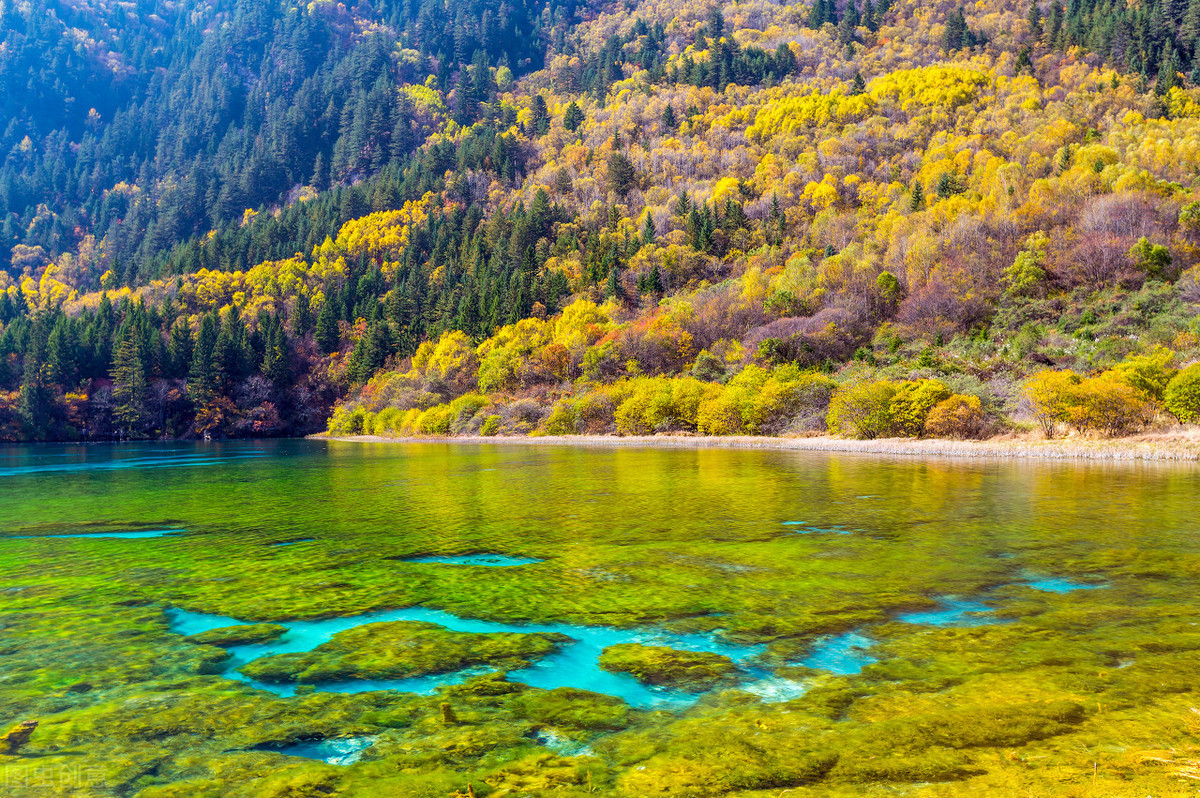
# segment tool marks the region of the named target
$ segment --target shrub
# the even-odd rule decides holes
[[[1079,376],[1071,372],[1046,370],[1036,374],[1027,381],[1023,390],[1024,395],[1029,402],[1033,412],[1047,438],[1053,437],[1057,422],[1068,420],[1065,407],[1071,393],[1080,380]]]
[[[706,399],[722,391],[719,385],[708,384],[690,377],[671,378],[647,377],[630,381],[625,387],[625,398],[620,402],[613,416],[620,434],[641,435],[671,430],[696,430],[700,405]]]
[[[376,435],[380,435],[393,434],[397,431],[399,422],[403,414],[400,409],[393,407],[388,407],[378,413],[375,419],[374,427]]]
[[[927,417],[934,406],[950,397],[951,393],[947,386],[939,381],[926,379],[922,380],[904,382],[899,385],[889,404],[892,433],[897,435],[913,437],[918,436],[924,431]]]
[[[545,423],[545,432],[550,435],[568,435],[576,433],[578,419],[574,401],[568,397],[558,401],[553,407],[550,414]]]
[[[794,424],[799,418],[811,418],[814,414],[824,415],[836,386],[827,376],[810,372],[802,372],[795,364],[787,364],[774,370],[768,379],[752,388],[750,392],[750,405],[743,410],[743,419],[748,431],[757,434],[779,432]]]
[[[417,431],[424,435],[445,435],[449,433],[451,423],[454,417],[454,412],[450,404],[442,404],[429,409],[421,413],[416,422]]]
[[[964,439],[976,439],[986,437],[991,427],[991,419],[983,408],[981,400],[975,396],[953,394],[936,405],[929,411],[924,428],[926,434],[937,437]]]
[[[723,361],[706,350],[702,350],[697,356],[692,367],[692,376],[700,380],[712,382],[720,381],[725,375],[726,369]]]
[[[493,414],[488,416],[484,421],[478,433],[482,436],[492,436],[496,435],[500,427],[502,419],[500,415]]]
[[[644,435],[651,431],[650,427],[646,420],[647,415],[650,408],[651,396],[657,387],[652,380],[640,381],[629,396],[617,407],[614,416],[618,432],[623,435]]]
[[[897,390],[895,385],[886,381],[872,381],[844,385],[837,389],[831,400],[827,420],[830,430],[838,434],[867,439],[876,438],[889,433],[892,427],[890,407]]]
[[[1189,366],[1178,372],[1166,387],[1164,394],[1164,406],[1180,423],[1194,423],[1200,420],[1200,362]]]
[[[1152,420],[1154,413],[1154,404],[1145,398],[1142,392],[1125,382],[1119,373],[1108,371],[1096,377],[1080,381],[1070,392],[1064,410],[1069,423],[1081,431],[1096,431],[1108,436],[1128,434],[1144,427]]]
[[[521,399],[501,408],[501,422],[500,431],[511,434],[527,434],[539,426],[546,413],[538,402],[531,399]]]
[[[351,409],[342,407],[335,410],[329,422],[328,429],[330,434],[337,435],[360,435],[364,433],[368,412],[360,407]]]
[[[701,403],[698,413],[698,428],[701,433],[715,436],[740,434],[744,431],[741,406],[744,390],[739,387],[729,387],[718,395]]]
[[[1125,382],[1141,392],[1146,398],[1161,401],[1167,385],[1178,372],[1170,365],[1176,355],[1172,350],[1157,345],[1149,354],[1130,356],[1113,368]]]
[[[578,399],[575,404],[575,412],[577,420],[577,430],[583,434],[596,434],[608,431],[614,423],[614,406],[612,400],[603,392],[595,391],[586,394]]]

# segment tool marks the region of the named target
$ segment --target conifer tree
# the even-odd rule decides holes
[[[339,349],[340,342],[340,336],[337,323],[337,314],[334,301],[327,298],[318,314],[314,336],[318,347],[323,354],[331,354]]]
[[[573,100],[568,106],[564,113],[563,124],[564,128],[571,132],[575,132],[583,122],[585,117],[578,104]]]
[[[113,384],[113,417],[119,435],[124,438],[143,438],[150,422],[147,408],[148,388],[143,360],[135,332],[130,325],[124,325],[115,349],[111,377]]]
[[[924,190],[922,185],[919,180],[914,183],[911,195],[910,204],[910,211],[918,211],[924,207]]]
[[[648,245],[654,242],[656,235],[656,230],[652,216],[648,211],[645,216],[645,220],[642,233],[642,241],[643,245]]]

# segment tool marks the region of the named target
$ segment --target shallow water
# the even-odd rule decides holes
[[[345,737],[319,740],[303,741],[279,747],[265,746],[259,749],[276,752],[284,755],[317,760],[329,764],[343,766],[357,762],[365,751],[374,743],[375,737],[371,736]]]
[[[235,668],[262,656],[311,650],[331,639],[335,633],[369,623],[410,621],[436,624],[452,631],[482,634],[506,632],[527,633],[559,633],[573,639],[560,650],[524,669],[508,672],[508,679],[544,689],[570,687],[616,696],[637,707],[685,706],[696,701],[697,695],[667,689],[646,687],[628,675],[603,671],[597,661],[602,651],[609,646],[626,643],[669,647],[677,650],[710,652],[725,655],[740,665],[749,665],[749,674],[763,674],[749,662],[764,652],[764,646],[740,646],[722,642],[713,635],[681,635],[650,629],[622,629],[565,624],[508,624],[461,618],[443,611],[417,607],[353,617],[313,621],[283,622],[289,629],[280,639],[264,644],[234,646],[227,649],[233,657],[224,675],[282,695],[295,695],[295,684],[264,684],[238,673]],[[389,689],[432,695],[439,686],[458,683],[487,669],[474,668],[461,671],[400,680],[358,680],[350,682],[320,683],[313,686],[322,691],[349,692]],[[170,628],[184,636],[241,623],[232,618],[169,609]],[[757,679],[746,680],[752,685]]]
[[[510,567],[534,564],[545,561],[541,559],[526,557],[518,557],[502,554],[477,554],[457,556],[423,556],[403,558],[404,562],[434,564],[463,565],[493,567]]]
[[[186,530],[179,529],[166,529],[164,530],[152,530],[125,532],[64,533],[39,536],[11,536],[11,539],[28,539],[32,537],[53,538],[84,538],[101,539],[105,538],[122,539],[142,539],[164,537],[181,534]]]
[[[512,732],[479,744],[505,762],[530,746],[571,756],[606,755],[614,774],[646,768],[686,744],[685,760],[747,734],[748,750],[772,751],[771,729],[803,728],[777,744],[789,752],[800,738],[844,753],[867,741],[877,718],[899,725],[907,713],[951,711],[970,718],[981,704],[1040,707],[1089,695],[1088,707],[1119,705],[1131,737],[1160,740],[1164,717],[1185,721],[1200,660],[1195,574],[1200,572],[1200,469],[1185,465],[929,460],[798,452],[447,445],[375,445],[281,442],[0,448],[0,599],[6,654],[0,716],[43,718],[39,755],[110,765],[151,749],[172,752],[156,779],[191,778],[168,769],[192,754],[218,762],[238,751],[279,750],[291,767],[342,759],[346,773],[384,759],[379,772],[426,772],[415,751],[426,745],[471,747],[470,734]],[[350,682],[304,686],[254,684],[236,672],[238,665],[274,653],[308,651],[360,623],[403,620],[434,623],[462,633],[558,631],[574,641],[507,679],[536,689],[483,697],[452,690],[487,667],[410,680]],[[745,670],[739,693],[694,694],[648,686],[596,666],[603,648],[628,641],[726,654]],[[1026,746],[1030,759],[1104,750],[1125,728],[1064,741],[1013,740],[982,747],[962,772],[985,772],[1014,747]],[[270,644],[232,647],[228,664],[183,636],[223,626],[270,620],[289,630]],[[664,713],[616,713],[579,696],[538,700],[541,688],[579,687]],[[471,719],[461,740],[437,720],[442,700]],[[464,755],[463,773],[492,773],[485,755]],[[1093,773],[1091,763],[1054,759],[1056,772]],[[683,742],[698,717],[714,740]],[[1011,727],[1068,734],[1037,719]],[[612,755],[608,736],[637,738]],[[455,777],[445,794],[463,789],[468,779]],[[914,740],[941,721],[905,732]],[[82,754],[67,743],[94,739]],[[740,759],[713,755],[712,768]]]

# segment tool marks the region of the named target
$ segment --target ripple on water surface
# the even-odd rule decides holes
[[[203,454],[199,455],[172,453],[165,453],[139,457],[125,457],[87,462],[57,462],[44,457],[32,464],[16,466],[4,466],[0,460],[0,478],[45,473],[112,471],[130,469],[141,470],[163,468],[197,467],[228,463],[234,461],[258,459],[269,456],[266,452],[242,451],[237,454]]]

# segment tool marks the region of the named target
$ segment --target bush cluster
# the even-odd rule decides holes
[[[885,380],[856,382],[841,386],[832,397],[827,418],[830,431],[850,437],[870,439],[888,437],[918,437],[926,435],[956,438],[984,438],[995,426],[994,420],[978,397],[955,394],[941,381],[928,379],[894,382]]]

